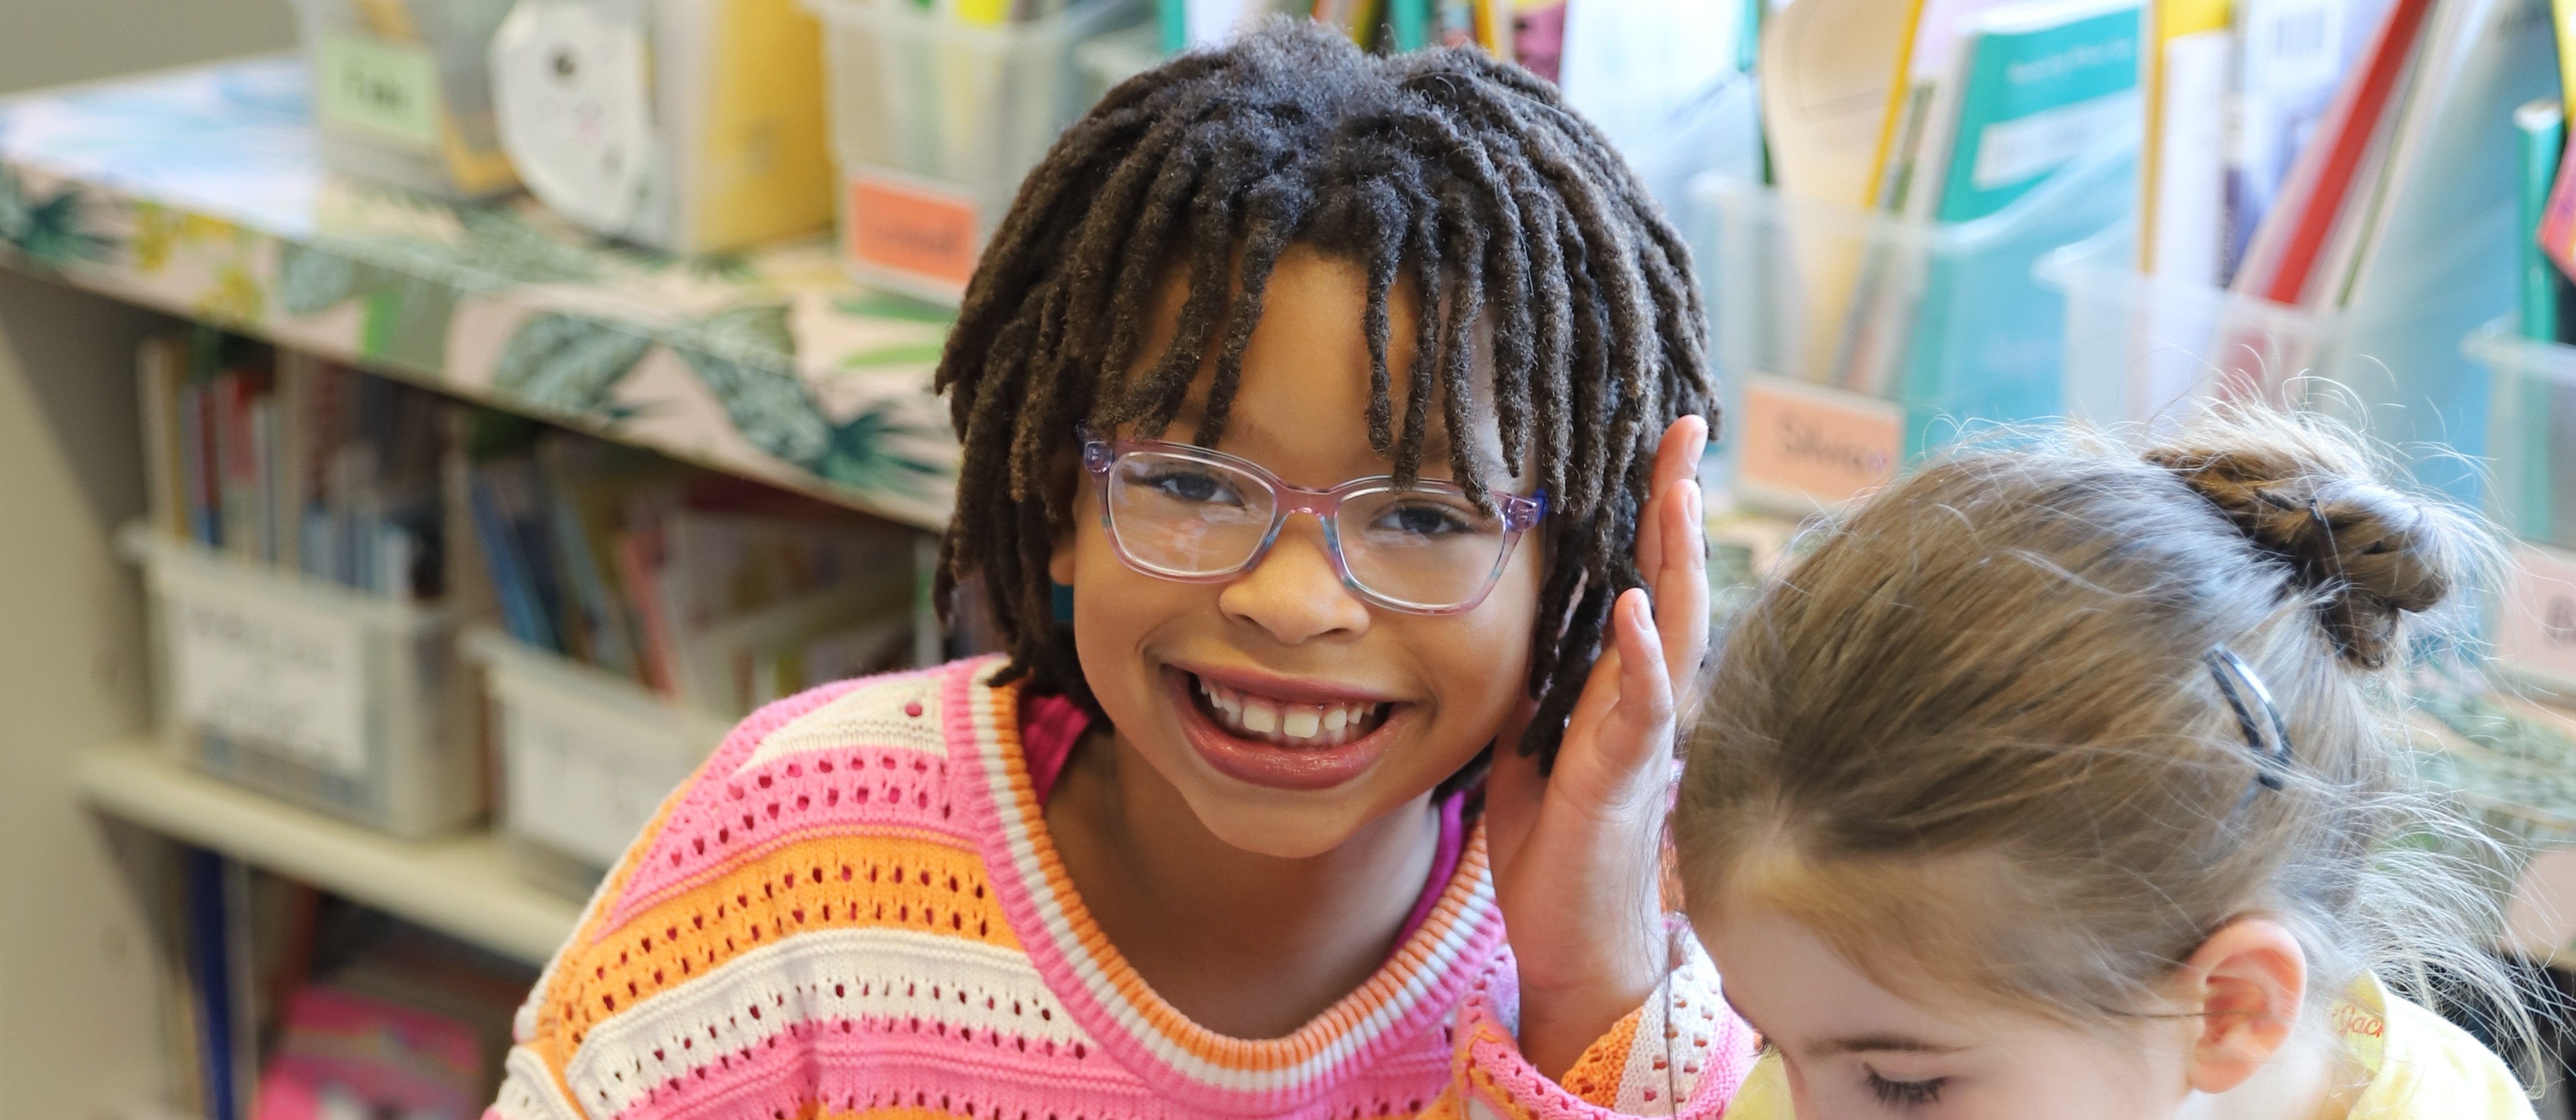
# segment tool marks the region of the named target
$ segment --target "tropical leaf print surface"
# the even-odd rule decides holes
[[[0,246],[6,246],[47,267],[59,269],[78,263],[106,262],[112,258],[118,245],[114,239],[87,228],[88,213],[79,187],[67,187],[48,198],[37,200],[16,170],[0,166]]]
[[[590,319],[548,312],[530,319],[514,334],[496,365],[492,387],[516,403],[555,413],[589,415],[611,421],[623,418],[612,400],[618,384],[633,371],[653,345],[652,340],[628,328]]]

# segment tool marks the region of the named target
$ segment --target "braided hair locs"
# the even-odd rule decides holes
[[[1436,382],[1449,429],[1468,430],[1474,377],[1489,376],[1503,455],[1547,489],[1550,505],[1529,687],[1540,706],[1520,746],[1550,764],[1619,590],[1641,583],[1630,553],[1658,436],[1673,417],[1713,411],[1704,312],[1686,246],[1602,134],[1570,110],[1549,83],[1467,48],[1373,57],[1327,28],[1283,17],[1221,48],[1187,53],[1121,84],[1064,134],[1025,181],[980,262],[936,373],[964,450],[955,516],[942,544],[937,596],[945,604],[959,579],[980,577],[1013,661],[1002,677],[1091,706],[1068,628],[1054,621],[1048,563],[1055,541],[1074,524],[1069,446],[1078,423],[1157,436],[1171,424],[1213,350],[1213,376],[1194,442],[1213,447],[1224,426],[1272,268],[1292,244],[1357,262],[1366,272],[1365,328],[1372,370],[1368,436],[1401,481],[1417,476]],[[1389,293],[1403,285],[1422,298],[1405,401],[1391,401]],[[1160,285],[1186,277],[1176,336],[1160,355],[1140,355]],[[1479,503],[1503,464],[1482,463],[1477,439],[1450,439],[1453,473]],[[1474,362],[1476,330],[1490,330],[1491,371]]]

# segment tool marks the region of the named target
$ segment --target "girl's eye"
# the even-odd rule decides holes
[[[1886,1079],[1874,1070],[1866,1070],[1865,1083],[1872,1094],[1884,1105],[1901,1110],[1912,1110],[1930,1107],[1938,1103],[1947,1078],[1933,1078],[1916,1081],[1898,1081]]]
[[[1378,514],[1369,528],[1421,537],[1438,537],[1477,532],[1478,525],[1472,516],[1433,501],[1408,501],[1389,506]]]
[[[1209,471],[1178,467],[1163,467],[1155,470],[1140,481],[1148,488],[1169,499],[1190,504],[1239,504],[1239,498],[1226,480]]]

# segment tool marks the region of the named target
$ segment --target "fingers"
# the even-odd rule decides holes
[[[1618,697],[1621,713],[1632,728],[1659,728],[1671,720],[1673,712],[1672,691],[1666,671],[1667,662],[1657,622],[1650,616],[1649,598],[1643,591],[1632,589],[1618,600],[1616,634],[1619,681]]]
[[[1707,442],[1707,422],[1697,415],[1685,415],[1673,421],[1660,438],[1635,543],[1635,558],[1644,580],[1653,586],[1664,564],[1665,542],[1666,530],[1657,512],[1673,491],[1677,481],[1696,478],[1697,467]]]
[[[1695,478],[1680,481],[1657,513],[1662,526],[1660,576],[1653,584],[1654,623],[1662,642],[1662,658],[1673,693],[1679,694],[1689,687],[1707,649],[1709,606],[1702,496]]]

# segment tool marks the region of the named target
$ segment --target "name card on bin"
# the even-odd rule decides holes
[[[215,735],[258,744],[324,770],[355,778],[366,771],[364,644],[363,622],[310,604],[277,597],[246,597],[217,581],[208,581],[171,600],[175,706],[181,723]]]
[[[978,201],[962,189],[882,168],[861,167],[848,175],[843,248],[853,266],[865,275],[952,301],[960,297],[973,273],[980,250]]]
[[[1786,505],[1834,505],[1888,483],[1902,460],[1904,425],[1902,408],[1883,399],[1777,378],[1757,376],[1746,381],[1739,429],[1738,485],[1757,498]]]
[[[508,811],[511,828],[569,854],[601,866],[614,865],[633,838],[649,823],[663,800],[691,772],[688,764],[668,765],[654,751],[637,749],[670,737],[668,729],[640,727],[621,721],[593,722],[538,712],[512,716]]]
[[[2513,550],[2506,590],[2495,623],[2495,654],[2510,669],[2576,689],[2576,554],[2524,543]]]

